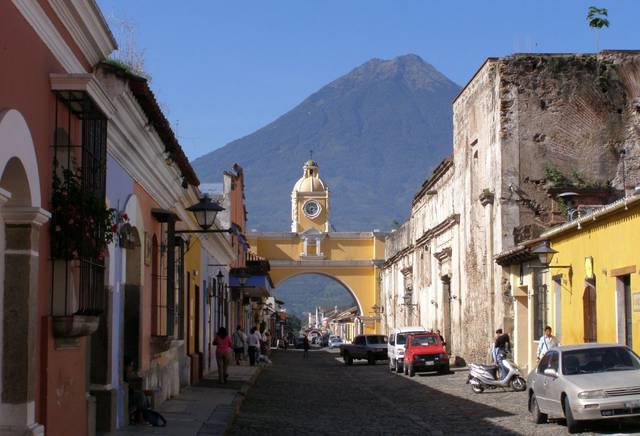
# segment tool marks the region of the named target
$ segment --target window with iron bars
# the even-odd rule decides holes
[[[107,119],[84,91],[60,91],[56,93],[55,112],[55,127],[53,149],[53,182],[51,204],[52,215],[51,224],[51,254],[52,264],[51,313],[55,316],[83,315],[98,316],[104,311],[105,295],[104,283],[106,248],[112,237],[112,210],[106,207]]]
[[[535,274],[535,285],[533,298],[534,300],[534,336],[536,340],[544,334],[544,330],[548,322],[548,312],[549,308],[548,299],[548,287],[546,283],[544,283],[544,272],[538,270]]]

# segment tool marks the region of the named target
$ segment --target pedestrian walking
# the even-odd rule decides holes
[[[310,346],[310,344],[307,336],[304,336],[303,343],[303,359],[309,358],[308,357],[308,353]]]
[[[216,360],[218,368],[219,383],[226,383],[228,378],[228,367],[231,361],[232,343],[225,327],[220,327],[214,339],[213,344],[216,345]]]
[[[233,335],[232,342],[233,349],[235,356],[236,364],[239,365],[242,358],[244,354],[244,349],[246,341],[247,340],[246,335],[243,331],[241,325],[238,325]]]
[[[250,366],[255,366],[258,356],[258,352],[260,344],[260,340],[257,334],[256,336],[257,331],[256,327],[252,327],[249,334],[247,339],[248,347],[248,352],[249,356]]]
[[[549,325],[545,327],[545,332],[539,340],[537,352],[537,359],[539,360],[550,350],[560,345],[559,341],[556,337],[552,335],[552,329]]]
[[[259,358],[256,360],[260,363],[261,362],[269,365],[273,363],[272,362],[269,356],[270,352],[270,335],[268,331],[265,331],[261,336],[260,349]]]

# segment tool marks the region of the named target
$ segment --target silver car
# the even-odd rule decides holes
[[[627,347],[615,344],[581,344],[583,345],[561,346],[553,349],[546,353],[537,366],[528,376],[527,385],[529,389],[529,410],[535,423],[544,423],[549,418],[566,418],[567,426],[570,433],[580,432],[584,420],[607,419],[640,416],[640,358]]]

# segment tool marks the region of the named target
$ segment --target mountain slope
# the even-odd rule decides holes
[[[422,181],[444,156],[450,152],[452,136],[451,103],[460,88],[416,55],[406,55],[389,60],[373,59],[327,85],[275,121],[247,136],[232,142],[191,162],[202,181],[219,181],[222,172],[237,161],[245,170],[247,206],[249,213],[249,228],[284,231],[290,229],[290,193],[295,181],[302,175],[302,165],[312,149],[314,158],[319,164],[321,177],[328,183],[331,193],[332,223],[338,231],[356,230],[389,229],[393,221],[406,219],[411,198]]]

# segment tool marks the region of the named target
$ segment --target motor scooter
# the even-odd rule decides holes
[[[470,384],[473,391],[478,394],[487,389],[505,388],[510,387],[515,391],[522,391],[526,390],[526,381],[521,377],[519,369],[516,364],[507,358],[501,359],[501,365],[506,369],[507,373],[506,377],[500,377],[500,365],[471,364],[469,370],[467,384]]]

